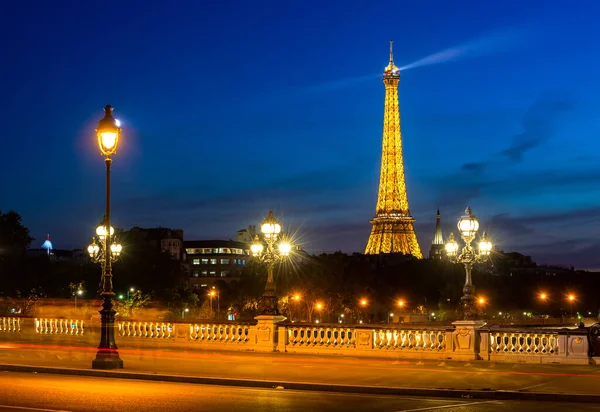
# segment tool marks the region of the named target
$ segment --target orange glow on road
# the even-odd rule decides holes
[[[496,371],[465,369],[445,369],[433,367],[406,367],[398,365],[410,365],[410,361],[400,361],[392,359],[386,360],[371,359],[366,366],[363,359],[344,359],[315,357],[311,358],[291,356],[281,357],[280,361],[287,364],[294,363],[301,365],[335,364],[346,365],[356,368],[373,369],[373,367],[383,370],[397,370],[400,366],[402,370],[439,373],[492,375],[517,375],[563,377],[580,377],[600,379],[600,374],[580,373],[552,373],[540,372]],[[199,359],[205,358],[209,359],[220,358],[218,362],[240,364],[241,359],[251,359],[255,364],[273,363],[274,357],[255,354],[251,356],[237,356],[229,352],[219,353],[214,352],[196,353],[173,351],[166,351],[147,349],[125,349],[119,348],[118,350],[121,354],[143,358],[145,355],[149,358],[171,359],[175,361],[194,358]],[[5,349],[28,349],[34,351],[49,352],[53,350],[60,350],[74,352],[85,352],[96,353],[98,349],[94,347],[84,347],[62,346],[27,344],[8,344],[1,347]],[[149,360],[149,368],[153,367]],[[23,366],[28,363],[18,363]]]

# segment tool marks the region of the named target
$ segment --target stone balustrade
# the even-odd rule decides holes
[[[17,317],[0,317],[0,332],[20,332],[21,330],[21,318]]]
[[[58,318],[35,318],[35,330],[37,334],[72,335],[80,336],[84,334],[84,324],[83,320],[66,319]]]
[[[129,349],[142,347],[200,349],[292,352],[328,355],[336,353],[360,357],[375,357],[448,360],[475,360],[501,362],[526,362],[580,364],[599,363],[600,359],[590,356],[590,330],[586,328],[569,329],[565,328],[489,327],[482,321],[457,321],[445,328],[424,326],[412,326],[400,324],[376,326],[339,324],[329,325],[286,323],[283,317],[258,316],[258,323],[226,322],[200,322],[190,323],[134,321],[115,321],[118,348]],[[100,325],[98,320],[90,321],[79,319],[9,317],[0,317],[0,341],[95,346],[99,341]]]
[[[248,324],[226,323],[228,324],[202,323],[198,324],[189,324],[189,338],[191,341],[213,343],[217,343],[225,344],[229,343],[236,344],[247,344],[251,339],[251,332],[252,326]]]
[[[155,322],[133,321],[120,321],[115,323],[118,330],[118,336],[125,338],[135,337],[139,338],[160,339],[171,339],[173,336],[173,323]]]

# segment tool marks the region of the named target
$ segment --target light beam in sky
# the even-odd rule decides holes
[[[530,43],[531,37],[528,30],[515,28],[508,28],[486,34],[476,39],[432,54],[398,68],[402,71],[419,67],[443,63],[453,61],[462,58],[480,56],[504,52],[522,47]]]

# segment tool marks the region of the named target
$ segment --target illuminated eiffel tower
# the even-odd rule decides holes
[[[402,148],[402,141],[399,110],[398,87],[400,79],[400,70],[394,65],[393,58],[392,41],[390,41],[390,60],[388,66],[384,69],[383,80],[386,89],[385,98],[384,121],[382,145],[382,154],[379,189],[376,210],[376,216],[371,220],[372,229],[364,254],[398,253],[409,254],[417,258],[423,258],[413,226],[414,220],[410,214],[405,181]]]

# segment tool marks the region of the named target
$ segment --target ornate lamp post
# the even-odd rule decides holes
[[[275,294],[275,285],[273,277],[273,270],[276,262],[290,255],[291,245],[278,238],[281,231],[281,226],[278,221],[274,218],[273,212],[269,211],[268,215],[261,225],[261,231],[263,235],[264,242],[260,240],[257,235],[251,247],[252,254],[262,262],[267,264],[268,272],[267,280],[261,302],[260,307],[262,315],[279,315],[277,304],[277,298]]]
[[[455,240],[452,232],[445,246],[449,259],[464,265],[466,274],[466,279],[461,300],[461,306],[465,320],[472,319],[476,316],[476,312],[474,308],[475,297],[473,296],[472,269],[475,263],[486,261],[492,249],[492,243],[488,241],[484,232],[479,243],[479,250],[475,251],[471,246],[471,242],[475,239],[479,227],[479,223],[476,217],[472,215],[470,207],[466,207],[465,215],[459,219],[457,227],[465,244],[460,253],[458,253],[459,245]]]
[[[105,217],[96,229],[97,236],[92,238],[92,243],[88,246],[87,250],[92,262],[101,264],[103,272],[102,277],[102,286],[104,283],[104,273],[106,256],[107,244],[106,228],[105,223],[106,219]],[[112,236],[112,243],[109,248],[109,254],[111,266],[119,257],[122,251],[122,244],[117,243],[117,239],[114,233],[114,229],[111,225],[110,232]]]
[[[116,153],[121,131],[120,122],[114,118],[112,114],[113,108],[108,104],[104,109],[105,115],[98,123],[97,134],[97,140],[101,155],[105,157],[106,173],[106,209],[104,223],[99,226],[96,232],[99,238],[104,241],[102,251],[98,245],[94,246],[95,240],[90,246],[93,250],[104,254],[102,262],[103,266],[102,287],[103,308],[100,312],[101,316],[101,338],[96,357],[92,364],[93,369],[118,369],[123,368],[123,361],[120,359],[114,337],[114,323],[115,311],[113,307],[112,299],[115,295],[112,289],[112,267],[113,257],[120,253],[122,247],[110,241],[115,229],[111,228],[110,193],[110,171],[112,163],[112,156]]]

